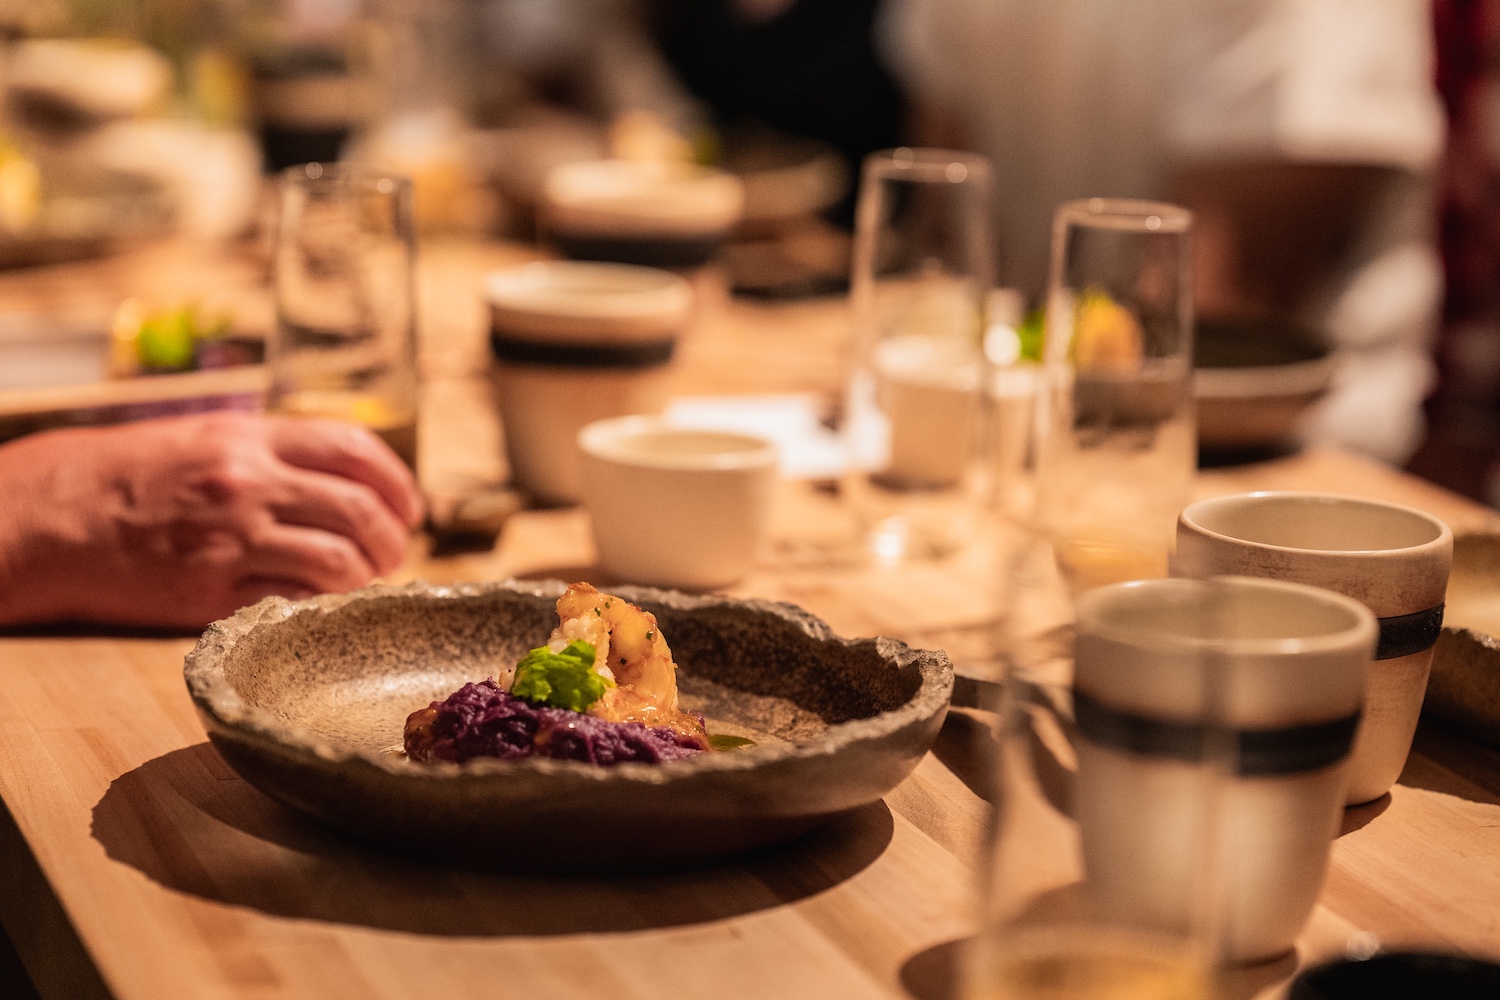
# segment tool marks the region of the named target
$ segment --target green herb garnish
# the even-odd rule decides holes
[[[1016,331],[1020,345],[1019,359],[1027,361],[1040,361],[1042,357],[1045,322],[1045,312],[1041,309],[1035,309],[1026,315]]]
[[[755,746],[755,741],[743,737],[726,734],[710,734],[707,739],[711,749],[717,751],[731,750]]]
[[[136,345],[138,360],[143,367],[150,370],[190,370],[196,366],[196,350],[199,343],[221,338],[228,333],[231,321],[225,316],[207,317],[201,315],[196,305],[190,304],[147,315],[141,322],[136,335]]]
[[[595,650],[592,644],[576,639],[560,652],[554,653],[546,646],[534,648],[519,661],[511,690],[512,695],[537,703],[582,713],[615,684],[594,671]]]

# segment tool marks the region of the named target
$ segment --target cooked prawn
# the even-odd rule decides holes
[[[548,647],[557,653],[577,638],[590,643],[595,649],[595,670],[617,684],[589,708],[588,714],[611,721],[638,721],[650,726],[667,726],[684,733],[705,736],[699,717],[679,711],[675,663],[653,615],[620,598],[601,592],[588,583],[573,583],[556,603],[560,622],[549,639]]]

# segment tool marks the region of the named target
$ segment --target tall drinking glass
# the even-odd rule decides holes
[[[281,211],[275,252],[276,332],[268,347],[270,386],[267,405],[270,412],[344,420],[363,425],[379,435],[415,472],[418,381],[413,276],[414,254],[411,185],[402,177],[338,165],[309,164],[288,169],[281,177]]]
[[[1036,528],[1054,546],[1059,567],[1074,594],[1108,583],[1166,575],[1176,514],[1188,502],[1196,458],[1192,378],[1193,311],[1190,278],[1190,212],[1164,203],[1097,198],[1063,204],[1055,214],[1042,375],[1036,410]]]
[[[986,400],[982,339],[984,303],[992,273],[989,207],[992,169],[982,156],[944,150],[902,148],[869,155],[864,164],[857,209],[851,291],[856,350],[844,417],[854,468],[843,484],[873,554],[883,562],[951,553],[973,536],[986,484],[985,450]]]
[[[1112,587],[1085,594],[1078,609],[1078,674],[1074,679],[1072,635],[1036,631],[1038,623],[1057,616],[1052,603],[1067,596],[1036,575],[1055,572],[1049,544],[1033,539],[1017,548],[1013,590],[1007,603],[1011,638],[992,735],[990,795],[995,811],[980,881],[981,924],[964,969],[963,1000],[1210,1000],[1217,949],[1220,798],[1232,748],[1218,734],[1216,675],[1211,646],[1179,634],[1182,621],[1214,618],[1209,587],[1194,581],[1191,595],[1111,595]],[[1127,689],[1143,677],[1159,682],[1137,697]]]

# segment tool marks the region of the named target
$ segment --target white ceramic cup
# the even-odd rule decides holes
[[[659,270],[615,263],[537,262],[489,275],[486,282],[495,382],[507,456],[514,480],[546,504],[576,503],[581,498],[581,461],[576,442],[579,429],[593,420],[622,415],[660,412],[668,399],[670,364],[677,336],[689,319],[693,299],[689,284],[679,276]]]
[[[579,433],[578,443],[583,455],[583,503],[589,514],[601,567],[628,582],[694,589],[716,588],[736,582],[750,569],[767,524],[776,477],[776,448],[768,441],[739,433],[674,427],[655,417],[635,416],[592,422]]]
[[[1366,702],[1354,750],[1348,804],[1367,802],[1385,794],[1399,777],[1415,734],[1436,641],[1441,630],[1447,580],[1452,558],[1452,533],[1442,521],[1423,511],[1388,503],[1316,493],[1272,492],[1227,496],[1194,503],[1183,510],[1178,521],[1173,573],[1180,576],[1202,577],[1225,574],[1273,578],[1328,588],[1366,604],[1380,621],[1380,643],[1367,677]]]
[[[1362,702],[1365,668],[1377,639],[1374,616],[1359,602],[1327,590],[1275,581],[1228,577],[1209,581],[1156,578],[1087,591],[1078,598],[1074,704],[1078,731],[1077,811],[1087,878],[1107,911],[1134,925],[1179,930],[1216,901],[1193,894],[1216,890],[1221,951],[1228,960],[1253,961],[1283,953],[1291,947],[1316,902],[1342,815],[1351,746]],[[1208,858],[1217,877],[1200,878]]]

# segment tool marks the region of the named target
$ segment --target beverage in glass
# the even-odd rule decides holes
[[[1055,216],[1043,364],[1036,411],[1036,528],[1053,543],[1059,567],[1074,594],[1109,583],[1166,575],[1176,515],[1189,499],[1196,460],[1192,382],[1193,321],[1189,248],[1192,217],[1185,209],[1163,203],[1097,198],[1063,204]]]
[[[982,346],[984,303],[992,279],[989,214],[991,171],[988,161],[976,155],[945,150],[902,148],[870,155],[865,162],[858,201],[851,292],[855,353],[844,420],[854,468],[843,484],[871,552],[882,561],[941,556],[960,548],[973,535],[985,491],[986,374]]]
[[[415,472],[417,457],[417,366],[413,274],[414,254],[410,181],[402,177],[345,166],[314,163],[291,168],[282,175],[280,217],[275,251],[276,331],[267,348],[270,379],[267,407],[271,412],[342,420],[360,424],[380,436]]]

